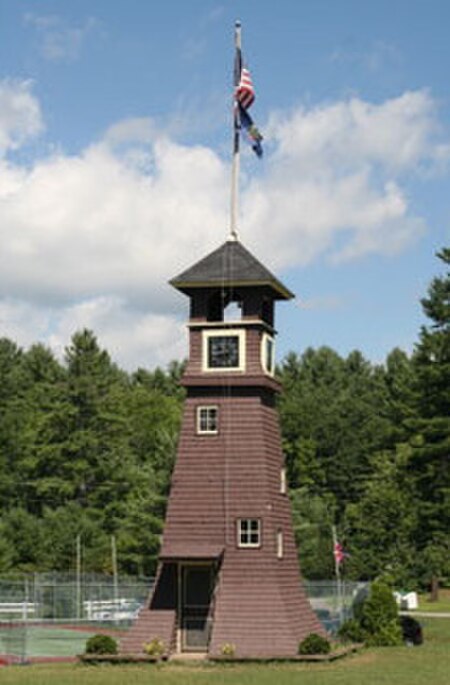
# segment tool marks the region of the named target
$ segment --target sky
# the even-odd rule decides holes
[[[450,243],[450,40],[450,2],[446,0],[228,0],[0,0],[0,334],[25,348],[39,341],[52,348],[61,359],[74,331],[89,327],[118,364],[129,370],[161,366],[187,355],[187,299],[168,285],[169,280],[227,240],[230,222],[234,22],[241,19],[243,55],[257,91],[251,113],[264,137],[262,160],[242,146],[238,235],[243,243],[297,295],[295,300],[277,305],[278,360],[291,350],[300,354],[308,347],[330,346],[343,356],[358,348],[373,363],[381,363],[395,346],[411,353],[425,322],[420,303],[432,278],[443,271],[435,253]]]

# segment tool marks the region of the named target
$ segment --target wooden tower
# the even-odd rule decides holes
[[[122,646],[123,652],[141,652],[143,643],[158,638],[164,642],[167,653],[200,651],[213,656],[220,655],[225,645],[232,645],[236,657],[293,657],[297,652],[299,641],[311,632],[325,633],[311,608],[301,584],[292,524],[275,399],[280,387],[274,376],[274,305],[277,300],[287,300],[294,296],[238,240],[231,238],[219,248],[171,281],[172,285],[190,298],[189,336],[190,344],[189,360],[182,382],[187,392],[176,463],[173,475],[156,581],[148,606],[143,609]]]

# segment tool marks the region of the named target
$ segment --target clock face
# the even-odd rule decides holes
[[[224,335],[222,336],[216,336],[208,338],[208,368],[239,368],[239,337],[236,335]]]

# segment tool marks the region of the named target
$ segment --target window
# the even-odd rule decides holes
[[[262,337],[261,344],[261,363],[263,368],[266,373],[270,375],[274,375],[275,369],[275,346],[274,339],[270,336],[264,333]]]
[[[197,408],[197,434],[218,434],[218,407],[214,406],[202,406]]]
[[[238,547],[260,547],[261,543],[261,523],[259,519],[238,519],[237,525]]]
[[[280,528],[277,532],[276,540],[277,556],[278,559],[282,559],[284,554],[283,541],[283,533],[281,529]]]
[[[286,467],[282,467],[281,469],[280,476],[280,493],[283,494],[287,494],[287,484]]]
[[[229,329],[230,330],[208,331],[203,331],[203,370],[208,371],[243,371],[245,368],[245,331],[241,330]]]

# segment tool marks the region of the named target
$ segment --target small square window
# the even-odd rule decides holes
[[[261,543],[261,521],[258,519],[238,519],[237,525],[238,547],[260,547]]]
[[[218,434],[218,407],[214,406],[202,406],[197,408],[197,434]]]

